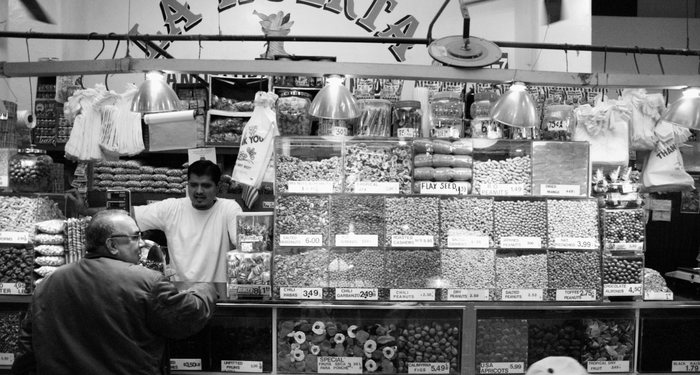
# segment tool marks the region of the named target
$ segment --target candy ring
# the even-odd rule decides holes
[[[312,344],[310,347],[310,353],[314,355],[318,355],[320,352],[320,347]]]
[[[390,359],[392,359],[394,356],[397,350],[392,347],[384,347],[382,351],[385,358]]]
[[[352,325],[348,327],[347,332],[348,336],[351,338],[355,338],[356,336],[356,331],[358,327],[356,325]]]
[[[306,341],[306,337],[305,333],[301,331],[298,331],[294,333],[294,338],[297,343],[301,344],[305,342]]]
[[[291,352],[293,360],[296,361],[300,362],[304,360],[305,356],[303,351],[299,349],[296,349]]]
[[[372,372],[376,371],[378,366],[377,365],[375,361],[371,359],[370,359],[365,362],[365,367],[367,371]]]
[[[341,333],[337,333],[334,337],[334,342],[337,344],[342,344],[344,341],[345,343],[345,335],[344,335]]]
[[[367,340],[364,345],[364,350],[367,354],[368,351],[370,353],[374,352],[377,348],[377,343],[373,340]]]
[[[300,344],[295,342],[291,344],[291,349],[294,350],[300,349]]]
[[[313,324],[312,329],[313,333],[319,335],[325,334],[326,330],[325,325],[324,323],[320,321],[317,321]]]

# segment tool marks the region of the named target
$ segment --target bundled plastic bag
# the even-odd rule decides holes
[[[645,89],[625,89],[622,93],[622,101],[626,103],[631,110],[630,133],[630,149],[639,151],[648,150],[653,150],[657,141],[654,129],[658,122],[665,107],[665,102],[662,94],[647,94]]]
[[[685,172],[682,156],[678,147],[690,137],[690,132],[686,129],[677,127],[665,121],[661,121],[655,128],[655,134],[658,139],[653,152],[651,152],[646,161],[642,175],[642,180],[643,190],[649,192],[659,192],[686,191],[694,189],[694,180],[689,174]]]
[[[627,166],[629,159],[629,129],[630,111],[628,106],[624,103],[612,100],[597,101],[596,107],[592,107],[588,104],[579,106],[575,111],[577,123],[573,138],[574,141],[589,141],[591,162],[600,165],[616,165]]]
[[[262,183],[265,173],[272,158],[274,137],[280,134],[276,124],[276,116],[273,107],[277,98],[274,93],[258,92],[255,98],[255,107],[252,116],[244,128],[237,160],[232,175],[232,180],[246,186],[251,190],[257,190]],[[251,194],[249,199],[253,201],[258,197]],[[248,198],[245,203],[248,204]]]

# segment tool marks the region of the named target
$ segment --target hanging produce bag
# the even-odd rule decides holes
[[[576,120],[576,127],[573,138],[574,141],[589,141],[591,162],[600,165],[616,165],[627,166],[629,159],[629,126],[630,112],[628,106],[623,103],[611,100],[599,101],[594,108],[587,104],[580,106],[575,110]]]
[[[232,180],[255,189],[259,189],[269,163],[272,158],[273,150],[273,141],[275,136],[279,135],[276,123],[276,117],[275,113],[272,109],[278,96],[273,93],[257,92],[255,99],[255,107],[252,116],[244,128],[237,160],[232,175]]]
[[[643,191],[654,192],[686,191],[694,189],[694,180],[689,174],[685,172],[682,156],[678,147],[689,138],[690,132],[686,129],[676,127],[666,121],[662,121],[656,126],[655,133],[658,141],[653,152],[651,152],[646,161],[642,176]]]
[[[631,110],[630,133],[630,149],[640,151],[649,150],[653,150],[657,141],[654,129],[660,119],[661,114],[665,107],[665,102],[662,94],[647,94],[645,89],[625,89],[622,93],[622,101],[628,104]]]

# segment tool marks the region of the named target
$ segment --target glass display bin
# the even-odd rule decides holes
[[[211,349],[211,330],[209,324],[197,334],[178,340],[169,340],[167,346],[168,356],[170,360],[170,369],[176,371],[211,371],[212,367],[210,355]]]
[[[342,141],[338,139],[313,137],[276,137],[275,142],[275,175],[276,179],[275,186],[277,194],[286,193],[338,193],[342,191]]]
[[[547,247],[547,204],[546,200],[537,198],[517,198],[499,197],[494,200],[494,238],[499,248],[523,248],[538,249]]]
[[[443,197],[440,201],[440,248],[489,248],[495,246],[494,235],[493,198],[457,197]]]
[[[274,221],[273,213],[269,212],[245,212],[237,215],[237,230],[236,249],[241,252],[251,253],[252,252],[272,252],[272,232]]]
[[[396,137],[405,138],[413,138],[421,136],[422,116],[421,105],[419,101],[411,100],[406,101],[399,101],[394,103],[392,117],[392,135]]]
[[[413,144],[414,154],[413,158],[414,170],[413,176],[414,182],[414,193],[429,194],[464,195],[471,193],[471,183],[473,175],[472,143],[471,139],[450,140],[422,138],[414,140]]]
[[[548,285],[547,251],[541,250],[509,250],[497,250],[496,255],[496,291],[495,295],[497,300],[506,301],[545,301],[545,291]]]
[[[330,251],[328,270],[328,286],[333,288],[385,288],[387,284],[386,277],[387,272],[385,262],[386,255],[384,251],[377,248],[336,248]],[[366,299],[376,300],[378,296],[378,291],[374,291],[375,296]],[[338,296],[338,290],[336,289],[336,299],[345,299]]]
[[[604,252],[602,259],[602,269],[604,297],[627,297],[637,299],[641,299],[643,292],[644,254],[640,251],[617,251],[613,253]]]
[[[534,195],[551,196],[577,196],[584,197],[588,196],[590,185],[590,164],[589,143],[583,142],[533,141],[532,146],[532,190]]]
[[[14,355],[18,350],[18,344],[20,332],[21,322],[24,315],[23,311],[7,310],[0,310],[0,332],[2,332],[2,336],[0,336],[0,357],[6,358],[6,364],[11,364],[10,360],[14,360]]]
[[[368,138],[356,138],[345,141],[344,170],[345,181],[345,193],[394,194],[410,194],[412,187],[412,148],[410,142],[390,138],[385,140],[379,140]]]
[[[493,299],[496,280],[496,250],[488,249],[450,249],[440,249],[440,263],[441,271],[440,275],[441,301],[487,301]]]
[[[385,243],[384,231],[385,223],[385,197],[375,195],[351,195],[336,195],[331,197],[331,219],[330,238],[332,246],[349,247],[383,247]]]
[[[600,300],[602,296],[601,256],[599,250],[550,250],[547,255],[548,279],[548,287],[550,290],[550,294],[549,298],[557,301],[593,301]]]
[[[249,298],[269,298],[271,294],[271,264],[272,252],[258,252],[252,253],[231,251],[227,253],[227,295],[228,299],[233,300]]]
[[[46,192],[50,192],[51,174],[53,160],[50,156],[46,155],[46,151],[30,147],[25,149],[18,150],[18,153],[11,157],[9,161],[9,181],[10,187],[14,192],[25,193]]]
[[[327,287],[328,281],[330,254],[327,248],[293,247],[281,247],[276,249],[273,258],[273,298],[278,299],[324,299],[322,288]]]
[[[700,352],[697,345],[697,338],[700,331],[700,308],[696,307],[682,311],[677,311],[661,309],[646,309],[640,311],[640,335],[638,367],[638,371],[646,373],[662,372],[695,373],[700,372]]]
[[[329,234],[328,229],[330,222],[330,200],[328,195],[290,195],[277,197],[275,207],[275,248],[302,246],[308,248],[327,246]]]
[[[433,289],[439,286],[439,282],[441,273],[441,255],[439,251],[434,249],[406,249],[394,250],[385,250],[385,283],[389,289]]]
[[[436,197],[389,197],[385,198],[385,233],[386,237],[385,244],[388,247],[404,248],[408,247],[433,248],[437,246],[439,242],[439,205],[440,199]]]
[[[272,309],[237,306],[231,309],[219,309],[212,319],[209,324],[211,341],[211,365],[212,371],[223,372],[245,372],[249,373],[258,372],[269,373],[273,371],[272,357],[273,349],[273,330]]]
[[[599,216],[598,201],[591,199],[547,199],[547,223],[548,245],[550,248],[573,249],[599,249]]]
[[[279,310],[277,322],[277,371],[281,373],[297,373],[301,372],[322,373],[349,371],[353,373],[384,373],[388,374],[413,373],[417,370],[434,367],[440,369],[440,373],[459,374],[461,355],[461,310],[365,309],[342,309],[287,308]]]
[[[6,284],[10,284],[11,287],[4,287],[0,289],[0,295],[5,294],[30,294],[33,289],[34,274],[33,272],[35,264],[34,259],[34,251],[30,248],[23,245],[13,245],[3,244],[0,248],[0,257],[3,261],[0,264],[0,283]]]
[[[476,374],[507,373],[495,369],[508,369],[510,373],[525,373],[530,365],[546,357],[553,356],[568,356],[578,361],[590,373],[634,373],[634,356],[636,349],[635,314],[634,310],[607,309],[591,310],[506,310],[489,309],[477,311],[476,348]]]
[[[474,186],[474,194],[485,195],[530,195],[532,191],[532,143],[528,141],[512,140],[497,140],[473,138],[474,174],[473,178]]]
[[[646,225],[646,215],[643,209],[605,209],[603,212],[603,234],[604,248],[607,250],[643,250],[644,246]]]
[[[464,102],[462,98],[461,93],[448,91],[435,93],[430,100],[430,110],[431,136],[438,138],[443,138],[454,139],[464,137]]]

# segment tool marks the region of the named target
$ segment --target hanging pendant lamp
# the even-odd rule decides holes
[[[521,128],[531,128],[538,125],[538,120],[536,107],[534,102],[529,94],[525,85],[521,82],[515,82],[506,93],[501,96],[491,109],[491,117],[496,121],[506,125]]]
[[[355,99],[348,89],[342,83],[342,78],[337,76],[327,77],[327,85],[317,93],[309,108],[309,114],[316,117],[335,120],[348,120],[356,118],[360,116],[360,112]]]
[[[132,100],[131,112],[154,113],[176,111],[180,109],[180,102],[178,96],[170,86],[166,82],[162,74],[155,72],[147,73],[146,79],[141,85],[137,93]]]
[[[684,91],[682,97],[671,104],[662,114],[661,120],[669,122],[674,125],[697,130],[700,129],[700,88],[689,88]]]

